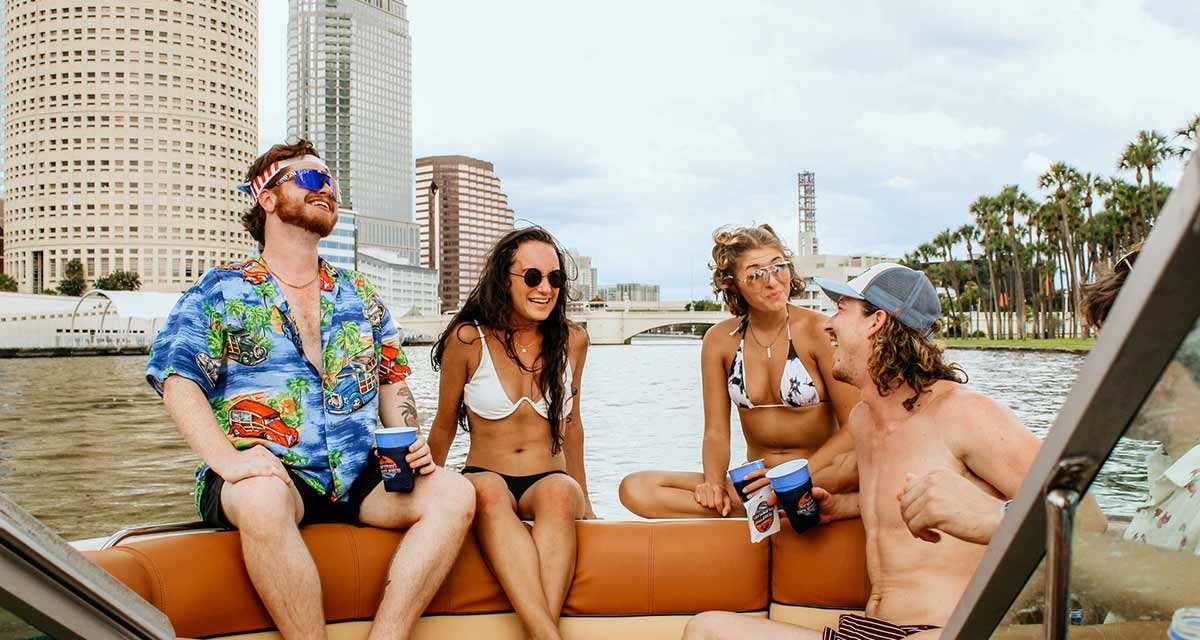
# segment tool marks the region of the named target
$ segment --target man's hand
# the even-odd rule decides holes
[[[743,491],[746,496],[752,496],[762,488],[769,485],[770,481],[766,478],[767,468],[753,470],[745,475],[745,480],[749,482],[744,488]],[[730,480],[727,484],[730,491],[731,499],[740,499]]]
[[[244,450],[235,450],[228,456],[217,460],[211,465],[215,473],[229,483],[233,484],[249,477],[262,476],[274,476],[283,481],[287,486],[291,486],[292,482],[280,459],[263,446],[256,445]]]
[[[707,482],[703,482],[695,486],[694,492],[694,496],[697,503],[706,508],[717,511],[722,517],[727,516],[731,509],[731,499],[728,491],[732,488],[731,483],[728,490],[724,483],[720,485]]]
[[[405,458],[411,468],[415,471],[423,475],[427,475],[433,473],[436,469],[427,441],[422,436],[418,435],[415,441],[410,445],[408,453]]]
[[[1000,525],[1003,501],[986,493],[966,478],[951,470],[942,468],[933,470],[919,477],[908,473],[904,490],[897,494],[902,517],[913,536],[934,544],[940,540],[939,531],[969,542],[986,545]]]
[[[818,505],[820,516],[819,524],[825,524],[838,520],[860,517],[859,493],[832,494],[819,486],[812,489],[812,494]],[[767,503],[772,506],[778,506],[778,496],[773,490],[768,497]]]

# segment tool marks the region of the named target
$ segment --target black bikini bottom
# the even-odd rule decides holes
[[[567,474],[563,471],[559,470],[554,470],[526,476],[511,476],[496,472],[485,468],[473,466],[466,466],[460,472],[465,475],[470,473],[487,472],[495,473],[503,479],[514,498],[518,503],[521,497],[532,485],[541,479],[550,475],[557,474]]]

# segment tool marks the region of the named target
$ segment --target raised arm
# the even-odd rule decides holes
[[[727,375],[722,356],[721,337],[725,328],[719,324],[709,329],[704,338],[701,355],[701,372],[703,396],[704,432],[702,445],[703,481],[696,489],[696,499],[702,506],[715,510],[724,516],[732,509],[732,500],[726,487],[727,473],[730,461],[730,442],[731,436],[730,415],[731,407],[727,387]]]
[[[468,376],[471,345],[478,342],[478,336],[473,340],[469,337],[475,334],[473,328],[466,324],[458,326],[446,341],[440,369],[438,405],[429,433],[429,444],[435,463],[444,466],[451,445],[456,435],[458,410]]]
[[[584,431],[581,415],[582,380],[589,340],[586,330],[578,326],[572,326],[570,338],[569,357],[573,364],[572,369],[573,377],[570,390],[573,400],[572,409],[564,426],[564,451],[568,474],[575,479],[583,491],[585,502],[585,519],[592,519],[596,517],[590,500],[586,475],[584,449]]]

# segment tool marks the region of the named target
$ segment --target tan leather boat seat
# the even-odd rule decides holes
[[[629,522],[586,521],[577,524],[579,547],[576,573],[564,610],[564,625],[580,620],[685,616],[707,610],[761,612],[792,609],[861,609],[867,593],[862,528],[858,521],[836,523],[798,537],[786,528],[769,543],[749,544],[745,520],[661,520]],[[86,555],[167,614],[180,636],[205,637],[267,630],[273,626],[244,569],[237,532],[198,532],[128,541],[110,549]],[[403,532],[339,525],[313,525],[301,531],[320,572],[326,617],[330,623],[372,619],[381,595],[388,564]],[[512,609],[483,559],[473,536],[468,537],[450,574],[426,611],[426,616],[506,613]]]

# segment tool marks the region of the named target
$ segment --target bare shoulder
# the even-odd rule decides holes
[[[741,317],[735,316],[721,321],[709,327],[703,338],[703,344],[706,348],[711,346],[719,348],[727,344],[731,344],[736,342],[736,338],[735,334],[742,321]]]
[[[576,323],[570,323],[569,328],[569,349],[572,353],[586,351],[590,344],[590,337],[585,327]]]
[[[862,402],[860,401],[854,405],[849,413],[844,429],[848,431],[852,437],[857,433],[861,433],[865,429],[869,429],[872,424],[869,408]]]
[[[469,322],[462,322],[455,325],[447,334],[444,349],[446,354],[456,354],[464,352],[470,347],[474,345],[480,341],[480,336],[479,329],[473,324]]]
[[[932,396],[928,406],[939,422],[960,425],[973,429],[984,428],[1010,428],[1015,426],[1024,429],[1016,415],[1008,406],[963,384],[947,380],[936,381],[931,389]]]
[[[829,317],[823,313],[789,304],[791,323],[793,332],[802,331],[805,333],[815,335],[824,335],[824,330]]]

